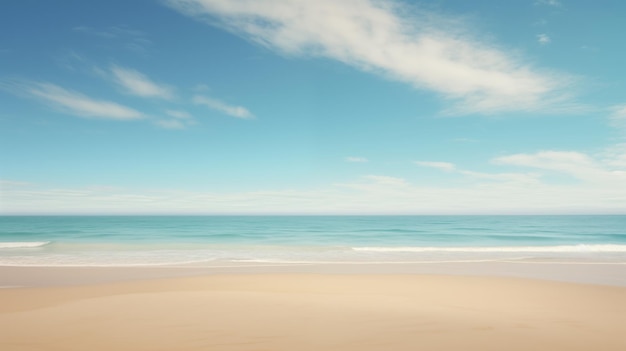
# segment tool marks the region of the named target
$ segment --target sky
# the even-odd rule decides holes
[[[424,1],[376,0],[212,0],[60,1],[10,0],[0,2],[0,214],[626,214],[626,46],[624,42],[626,2],[619,0],[594,1],[570,0],[446,0]]]

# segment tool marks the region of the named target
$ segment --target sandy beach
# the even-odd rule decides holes
[[[626,287],[582,284],[514,278],[467,276],[401,274],[359,274],[267,273],[263,274],[218,274],[202,276],[39,287],[0,289],[0,350],[12,350],[504,350],[626,350]],[[4,268],[3,274],[10,272],[11,268]]]

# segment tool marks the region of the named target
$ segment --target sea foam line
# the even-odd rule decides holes
[[[31,248],[44,246],[50,243],[49,241],[44,241],[40,242],[0,242],[0,249],[9,248]]]
[[[553,252],[626,252],[626,245],[600,244],[581,244],[577,245],[543,246],[499,247],[353,247],[353,251],[378,252],[479,252],[486,253],[513,252],[517,253],[540,252],[552,253]]]

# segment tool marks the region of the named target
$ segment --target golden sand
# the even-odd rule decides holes
[[[262,274],[246,275],[230,274],[199,277],[110,283],[95,285],[0,289],[0,350],[122,350],[316,350],[395,350],[626,350],[626,288],[506,278],[455,276],[396,275]]]

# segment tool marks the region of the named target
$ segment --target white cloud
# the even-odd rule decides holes
[[[127,93],[141,97],[154,98],[159,98],[169,100],[174,97],[173,88],[167,85],[155,83],[145,75],[135,70],[112,65],[111,69],[115,82],[121,86]]]
[[[87,35],[92,35],[107,40],[121,44],[126,49],[139,53],[145,53],[148,48],[152,43],[144,32],[132,28],[127,26],[112,26],[104,28],[97,28],[86,26],[77,26],[73,28],[73,30]]]
[[[610,109],[611,111],[611,115],[610,113],[609,118],[611,125],[617,128],[622,129],[626,132],[626,105],[616,105],[618,106],[614,106]]]
[[[350,157],[346,157],[345,159],[347,162],[356,163],[365,163],[370,161],[366,158],[362,157],[348,156]]]
[[[25,93],[32,97],[34,97],[62,110],[77,116],[122,120],[130,120],[143,118],[144,116],[141,112],[114,102],[94,99],[77,92],[71,91],[50,83],[27,83],[14,86],[21,90],[17,93]]]
[[[546,34],[545,33],[537,35],[537,39],[540,44],[545,45],[549,44],[551,42],[551,38]]]
[[[626,143],[618,143],[606,149],[602,154],[603,162],[609,167],[619,170],[626,170]]]
[[[187,15],[205,20],[278,52],[292,56],[315,56],[333,59],[365,71],[379,73],[391,79],[406,82],[418,88],[434,91],[457,103],[451,112],[471,113],[476,112],[491,113],[508,110],[538,110],[562,102],[563,97],[559,91],[571,80],[564,76],[536,70],[497,46],[470,36],[470,31],[457,20],[403,5],[396,1],[353,0],[349,1],[319,0],[245,0],[239,1],[217,0],[167,0],[171,7]]]
[[[175,110],[168,110],[164,111],[170,116],[176,118],[176,119],[189,120],[193,119],[193,118],[189,113],[185,111]]]
[[[0,189],[5,188],[24,187],[33,185],[33,184],[29,182],[17,181],[6,180],[0,179]]]
[[[535,168],[545,170],[563,173],[584,181],[594,183],[614,184],[618,180],[626,184],[626,171],[612,169],[609,165],[597,160],[586,154],[577,152],[561,151],[542,151],[534,154],[517,154],[495,158],[493,163]]]
[[[591,166],[593,164],[593,160],[587,155],[579,152],[567,151],[543,151],[533,154],[515,154],[507,156],[498,157],[494,161],[501,164],[507,164],[532,167],[555,170],[572,170],[572,168],[577,168],[581,166],[586,168]]]
[[[539,183],[539,174],[517,173],[488,173],[462,170],[458,173],[480,180],[484,180],[500,182],[505,182],[519,184]]]
[[[395,177],[387,176],[373,175],[369,175],[364,177],[366,179],[372,181],[378,185],[395,186],[403,186],[408,185],[407,181],[404,179]]]
[[[414,163],[420,166],[433,168],[448,172],[454,171],[456,168],[454,164],[446,162],[442,162],[422,161],[416,161]]]
[[[626,160],[626,145],[618,145],[600,158],[577,152],[557,151],[545,151],[532,154],[514,154],[493,159],[500,166],[531,167],[539,173],[489,173],[469,171],[455,168],[454,172],[466,177],[462,188],[456,183],[446,186],[412,182],[406,179],[387,175],[366,175],[347,183],[331,184],[320,188],[294,190],[276,189],[245,192],[212,192],[189,190],[178,190],[142,192],[110,187],[67,188],[45,187],[36,184],[17,181],[0,181],[4,201],[0,202],[0,214],[111,213],[139,214],[143,213],[252,214],[282,213],[311,214],[574,214],[614,213],[626,214],[626,164],[611,164],[616,160]],[[577,177],[580,181],[576,183],[545,183],[542,178],[545,171],[566,173]]]
[[[457,168],[454,164],[447,162],[417,161],[413,162],[420,166],[434,168],[446,172],[452,172],[466,176],[474,179],[480,181],[510,182],[515,183],[535,183],[538,179],[538,175],[534,174],[520,173],[488,173],[465,170]]]
[[[214,110],[219,111],[233,117],[244,119],[254,119],[255,117],[252,113],[245,108],[240,106],[229,105],[219,100],[200,95],[196,95],[193,99],[194,104],[202,105],[206,106]]]
[[[208,85],[204,84],[198,84],[193,87],[193,90],[200,93],[201,92],[206,92],[210,90],[210,87]]]
[[[175,119],[171,120],[158,120],[154,122],[156,125],[162,128],[167,129],[184,129],[188,126],[184,123],[179,120]]]
[[[479,182],[466,187],[438,187],[425,184],[413,184],[401,178],[385,176],[368,176],[357,179],[351,183],[330,185],[316,189],[288,190],[280,189],[232,193],[180,190],[150,192],[106,187],[71,188],[47,188],[35,184],[12,186],[8,184],[2,188],[4,201],[0,202],[0,214],[101,213],[146,214],[278,214],[487,214],[531,214],[626,213],[626,189],[622,182],[600,183],[588,183],[573,185],[549,185],[539,182]]]
[[[179,110],[166,110],[165,113],[173,119],[162,119],[155,121],[155,124],[160,127],[166,129],[185,129],[189,126],[196,124],[196,122],[192,115],[185,111]]]
[[[385,193],[392,196],[397,196],[391,194],[400,194],[410,186],[406,179],[391,176],[377,175],[368,175],[360,177],[357,181],[350,183],[337,183],[333,186],[345,189],[352,189],[361,192],[376,192]]]

